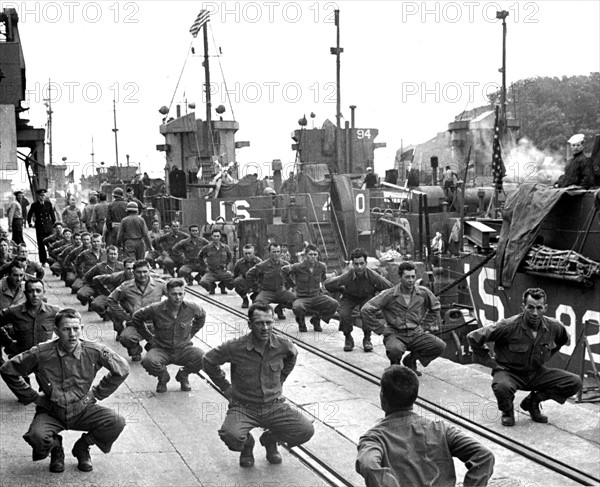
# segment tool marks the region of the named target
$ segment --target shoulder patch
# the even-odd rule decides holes
[[[107,348],[104,348],[102,351],[102,357],[106,360],[110,359],[112,355],[111,351]]]

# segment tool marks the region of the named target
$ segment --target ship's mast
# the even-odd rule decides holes
[[[330,53],[336,55],[336,124],[337,128],[335,136],[336,169],[339,173],[341,160],[341,142],[340,138],[341,124],[341,54],[344,50],[340,46],[340,33],[339,10],[334,11],[335,16],[336,34],[336,47],[330,49]]]
[[[92,150],[91,155],[92,173],[93,176],[95,173],[95,162],[94,158],[95,154],[94,149],[94,139],[92,135],[91,142],[91,146]]]
[[[118,133],[116,114],[116,102],[114,98],[113,100],[113,107],[114,123],[114,127],[112,130],[114,134],[115,140],[115,154],[116,160],[117,174],[120,179],[119,161],[118,148],[118,138],[117,131]]]
[[[496,18],[502,20],[503,31],[502,54],[502,67],[499,71],[502,73],[502,80],[500,104],[500,131],[502,136],[506,133],[507,125],[507,120],[506,107],[507,103],[506,98],[506,43],[507,31],[506,18],[509,14],[509,11],[497,11]]]
[[[210,75],[209,61],[208,42],[208,21],[203,26],[204,54],[205,85],[206,107],[206,119],[208,140],[209,154],[212,157],[214,153],[212,131],[212,122],[211,117],[212,107],[211,98]]]
[[[50,167],[53,163],[52,138],[52,116],[53,112],[52,109],[51,82],[49,78],[48,89],[48,98],[44,99],[47,109],[46,114],[47,112],[47,122],[48,140],[49,162]]]

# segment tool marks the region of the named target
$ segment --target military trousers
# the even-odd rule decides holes
[[[518,390],[533,391],[540,402],[551,398],[562,405],[570,397],[578,392],[582,385],[580,378],[576,375],[559,369],[549,368],[541,366],[537,371],[519,374],[496,368],[493,372],[492,389],[497,400],[499,410],[506,411],[513,409],[514,394]]]
[[[233,274],[225,269],[221,269],[219,270],[207,270],[205,274],[201,277],[200,285],[206,289],[207,291],[211,291],[212,286],[218,282],[221,289],[227,288],[232,289],[234,288],[233,279]]]
[[[269,430],[275,439],[279,442],[286,443],[290,448],[307,442],[314,435],[314,427],[311,420],[306,417],[300,410],[293,409],[280,398],[279,400],[269,404],[243,404],[234,401],[230,405],[222,426],[218,431],[219,437],[231,451],[241,451],[244,446],[247,436],[251,429],[259,427]]]
[[[420,327],[416,329],[403,331],[387,332],[384,335],[384,343],[386,350],[386,354],[392,363],[400,363],[401,358],[406,351],[410,351],[414,358],[419,360],[423,366],[426,366],[444,352],[446,345],[444,341],[430,333],[424,332]]]
[[[275,303],[280,305],[285,308],[292,309],[292,305],[297,296],[293,292],[281,289],[283,290],[275,291],[261,290],[258,295],[255,302],[262,302],[268,304]]]
[[[50,406],[43,402],[36,407],[36,412],[28,431],[23,437],[27,443],[31,445],[33,449],[32,455],[34,461],[47,458],[54,443],[54,439],[57,434],[66,429],[89,432],[89,436],[102,452],[108,453],[116,440],[124,429],[126,422],[124,418],[113,410],[96,404],[89,404],[79,415],[65,421],[59,419],[53,414]]]
[[[149,350],[144,356],[141,363],[145,370],[152,376],[158,376],[162,374],[168,364],[173,364],[183,366],[183,370],[184,374],[197,373],[202,369],[202,360],[205,352],[200,348],[190,344],[179,349],[168,349],[159,347],[155,347]]]
[[[132,258],[136,260],[144,259],[145,250],[145,246],[144,242],[141,238],[139,239],[125,239],[123,246],[123,258]]]
[[[327,323],[335,313],[338,306],[338,302],[329,296],[321,294],[313,297],[298,297],[293,302],[292,309],[296,317],[303,319],[307,313],[312,313]]]

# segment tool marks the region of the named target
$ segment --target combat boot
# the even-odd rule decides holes
[[[275,314],[276,314],[278,319],[281,320],[285,320],[286,318],[281,305],[279,303],[275,308]]]
[[[307,332],[307,327],[305,323],[305,319],[304,316],[298,315],[296,315],[295,319],[299,327],[299,331],[302,332]]]
[[[175,377],[175,380],[180,383],[181,390],[186,392],[192,390],[191,386],[189,382],[189,378],[188,374],[184,372],[183,368],[180,368]]]
[[[62,473],[64,470],[64,450],[62,446],[62,438],[60,435],[56,435],[54,439],[55,446],[51,449],[51,458],[49,470],[54,473]]]
[[[85,472],[90,472],[93,470],[93,466],[90,455],[89,450],[90,446],[86,440],[86,434],[83,434],[79,440],[74,444],[72,451],[73,456],[77,457],[78,463],[78,470]]]
[[[320,320],[319,316],[314,316],[310,319],[310,323],[311,323],[313,327],[315,332],[322,332],[323,330],[320,324]]]
[[[167,384],[170,380],[170,376],[166,368],[165,368],[162,373],[158,376],[158,382],[156,390],[157,393],[163,393],[167,392]]]
[[[242,309],[246,309],[249,308],[249,301],[247,296],[244,296],[243,299],[241,307]]]
[[[515,410],[511,409],[507,411],[502,411],[502,415],[501,420],[502,425],[510,427],[515,425],[514,411]]]
[[[254,465],[255,461],[253,454],[253,450],[255,443],[253,436],[249,432],[247,438],[247,439],[241,452],[239,462],[240,466],[246,468],[252,467]]]
[[[260,440],[261,445],[265,447],[266,451],[266,458],[269,463],[274,464],[278,464],[282,463],[282,457],[278,450],[277,445],[277,441],[273,437],[271,432],[267,431],[261,435]]]
[[[415,372],[417,376],[421,376],[423,374],[417,370],[417,368],[416,359],[412,353],[410,353],[402,360],[402,364]]]
[[[209,295],[214,295],[215,293],[216,287],[217,287],[215,283],[213,283],[208,286],[210,286],[208,292],[209,290]]]
[[[345,334],[345,341],[343,350],[347,352],[352,351],[354,347],[354,341],[352,335],[348,333],[349,334]]]
[[[220,293],[223,295],[227,295],[228,293],[228,292],[225,286],[219,286],[220,288]]]
[[[370,336],[365,335],[363,339],[363,348],[364,352],[371,352],[373,351],[373,347]]]
[[[520,404],[520,408],[529,413],[531,418],[535,422],[544,423],[548,423],[548,417],[540,412],[540,401],[536,400],[533,393],[527,396]]]

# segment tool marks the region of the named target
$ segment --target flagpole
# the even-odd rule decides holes
[[[211,114],[212,110],[211,95],[210,77],[208,43],[208,36],[207,32],[208,26],[208,21],[203,26],[204,54],[205,82],[206,104],[206,119],[208,134],[209,149],[211,160],[214,153],[212,134],[212,125]]]

